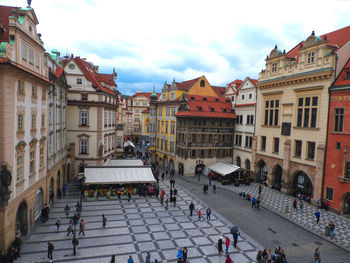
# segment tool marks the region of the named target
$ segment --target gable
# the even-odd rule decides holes
[[[69,60],[64,66],[64,71],[68,74],[84,75],[83,74],[83,73],[76,63],[75,63],[73,59]],[[73,65],[73,66],[71,66],[69,65]],[[74,68],[73,67],[74,65]]]
[[[187,94],[194,95],[207,96],[218,97],[218,95],[215,91],[211,86],[205,77],[205,75],[198,79],[198,80],[193,86],[187,93]],[[201,87],[201,82],[203,82],[204,80],[204,87]]]

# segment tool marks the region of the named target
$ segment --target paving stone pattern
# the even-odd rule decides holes
[[[302,212],[294,210],[292,205],[294,197],[283,194],[276,190],[264,186],[262,191],[261,198],[262,196],[261,206],[283,217],[326,240],[350,252],[350,220],[342,216],[336,214],[332,212],[321,209],[320,211],[321,215],[319,224],[316,224],[315,214],[318,209],[314,206],[304,201],[304,208]],[[242,185],[238,186],[217,184],[216,181],[212,181],[212,184],[216,183],[218,191],[221,188],[234,192],[238,194],[244,192],[253,196],[257,197],[259,185],[258,183],[252,183],[249,185]],[[325,228],[332,219],[335,225],[335,239],[325,236]],[[200,184],[207,184],[209,178],[201,177]],[[191,177],[185,179],[198,183],[198,178]],[[287,205],[289,213],[284,212]]]
[[[188,262],[193,263],[197,262],[204,263],[209,262],[220,263],[225,261],[225,257],[217,254],[217,242],[220,235],[232,237],[229,233],[232,225],[213,211],[209,223],[203,218],[200,222],[196,214],[190,217],[188,208],[191,201],[194,202],[196,210],[200,208],[205,215],[206,205],[194,199],[191,195],[178,186],[177,207],[169,206],[168,210],[155,198],[148,197],[144,199],[134,199],[129,202],[125,200],[111,200],[87,202],[83,202],[83,209],[82,218],[87,221],[85,229],[85,237],[78,235],[79,243],[77,255],[73,256],[72,241],[72,234],[67,238],[66,231],[69,220],[65,218],[64,207],[68,203],[73,211],[78,200],[76,195],[72,198],[58,200],[51,208],[49,221],[38,226],[34,232],[22,246],[22,257],[15,262],[47,262],[47,241],[53,242],[55,249],[53,254],[54,262],[80,262],[89,263],[110,262],[111,254],[116,254],[116,262],[127,262],[127,258],[132,255],[136,263],[143,262],[147,251],[151,251],[151,263],[157,258],[159,262],[176,262],[177,248],[187,246],[188,250]],[[231,257],[235,263],[241,263],[254,262],[258,250],[262,247],[242,232],[236,249],[231,245],[229,251]],[[58,217],[61,218],[62,224],[60,232],[56,233],[55,221]],[[102,213],[107,217],[107,229],[102,229]],[[163,182],[159,186],[169,192],[169,182]],[[68,192],[78,187],[69,186]]]

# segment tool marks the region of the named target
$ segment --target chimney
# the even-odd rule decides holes
[[[99,66],[93,66],[93,71],[94,69],[95,73],[98,73]]]

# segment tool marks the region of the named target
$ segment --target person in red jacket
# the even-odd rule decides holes
[[[232,263],[232,261],[229,255],[227,255],[227,259],[226,257],[225,263]]]
[[[198,219],[200,222],[201,218],[201,211],[199,207],[198,212]]]
[[[229,237],[226,237],[225,243],[226,247],[226,253],[228,256],[229,244],[230,246],[230,241]]]

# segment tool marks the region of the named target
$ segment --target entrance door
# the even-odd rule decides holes
[[[347,194],[349,195],[345,198],[344,203],[343,213],[346,214],[350,214],[350,194]]]
[[[256,176],[256,181],[260,183],[264,182],[267,178],[268,174],[268,169],[264,161],[262,160],[261,159],[258,163],[258,168]]]
[[[18,209],[16,217],[16,232],[19,232],[21,236],[23,236],[27,235],[28,231],[27,211],[27,204],[23,201],[18,208]]]
[[[282,185],[282,178],[283,170],[280,165],[276,165],[274,168],[273,179],[272,184],[272,188],[278,190],[280,190]]]
[[[307,174],[302,171],[298,172],[297,172],[294,178],[293,187],[294,191],[295,189],[295,194],[302,193],[300,194],[305,194],[309,196],[312,196],[313,192],[313,188],[312,183]]]
[[[41,189],[38,189],[38,190],[36,194],[35,203],[34,220],[36,221],[41,215],[41,213],[43,205],[43,193]]]

